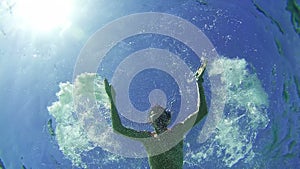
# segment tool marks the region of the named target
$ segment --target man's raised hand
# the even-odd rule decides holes
[[[205,61],[204,59],[203,63],[200,68],[199,68],[195,74],[195,75],[197,82],[203,82],[203,75],[206,69],[207,63],[206,59]]]

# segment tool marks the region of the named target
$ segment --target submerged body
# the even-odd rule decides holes
[[[158,155],[148,157],[149,163],[151,167],[151,169],[181,169],[183,165],[183,140],[181,140],[178,144],[169,150],[165,152]],[[146,145],[145,147],[147,147]]]
[[[193,113],[189,116],[182,122],[177,124],[169,130],[167,127],[171,120],[171,113],[166,110],[160,106],[155,106],[151,109],[149,117],[149,122],[151,123],[155,130],[154,132],[146,131],[137,131],[123,126],[116,107],[114,101],[115,94],[113,89],[111,85],[109,85],[107,80],[105,80],[105,88],[110,100],[111,104],[111,112],[112,124],[114,131],[133,139],[138,139],[142,142],[146,149],[148,155],[148,159],[149,163],[151,169],[182,169],[183,165],[183,152],[184,136],[189,129],[200,122],[207,113],[207,108],[206,101],[202,84],[203,80],[202,77],[206,67],[206,62],[196,73],[197,84],[200,97],[198,104],[199,107],[197,111]]]

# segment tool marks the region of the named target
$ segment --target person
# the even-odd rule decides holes
[[[181,169],[183,166],[183,142],[184,136],[189,129],[199,123],[207,113],[207,106],[205,97],[204,93],[204,89],[202,85],[203,79],[203,75],[206,68],[206,61],[198,70],[195,74],[196,79],[200,98],[198,105],[199,106],[198,110],[187,117],[184,121],[179,123],[175,125],[170,129],[167,128],[171,121],[171,113],[164,108],[158,105],[152,107],[149,113],[149,121],[153,128],[154,128],[154,132],[146,131],[137,131],[133,129],[123,126],[121,120],[114,102],[115,92],[112,86],[108,83],[107,79],[104,80],[105,88],[107,94],[110,100],[111,106],[111,110],[112,126],[114,131],[123,135],[129,137],[133,139],[138,138],[142,142],[146,149],[148,157],[149,164],[151,169]],[[167,150],[163,152],[160,152],[161,148],[166,148]],[[175,144],[173,140],[177,140]]]

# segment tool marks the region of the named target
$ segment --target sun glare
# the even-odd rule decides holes
[[[25,27],[29,26],[36,30],[44,31],[48,31],[53,29],[55,28],[62,27],[62,28],[69,24],[69,19],[71,14],[72,4],[70,0],[20,0],[14,5],[16,5],[15,12],[16,16],[19,18],[20,26],[25,26]]]

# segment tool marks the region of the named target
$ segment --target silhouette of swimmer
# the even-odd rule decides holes
[[[201,102],[198,103],[199,107],[198,110],[189,116],[182,122],[177,124],[170,129],[167,128],[171,120],[171,113],[162,107],[158,105],[152,107],[149,113],[149,122],[153,127],[155,131],[154,132],[146,131],[137,131],[123,126],[116,107],[114,101],[115,94],[113,88],[106,79],[104,80],[106,93],[109,97],[111,104],[111,112],[112,124],[114,131],[119,133],[132,139],[137,138],[142,142],[146,149],[148,155],[148,159],[149,163],[151,169],[182,169],[183,165],[183,144],[184,134],[192,127],[199,123],[207,113],[207,108],[206,101],[202,84],[203,80],[203,75],[206,68],[206,61],[198,70],[195,75],[199,92]],[[174,140],[178,140],[170,147],[164,152],[160,152],[162,148],[168,147],[167,145]],[[148,139],[141,139],[139,138],[146,138]]]

